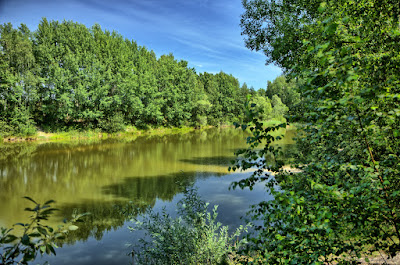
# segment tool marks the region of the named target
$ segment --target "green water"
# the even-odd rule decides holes
[[[118,251],[119,245],[128,240],[126,227],[127,217],[126,212],[137,214],[142,213],[146,207],[158,207],[165,204],[173,204],[183,188],[191,183],[198,183],[207,199],[221,203],[227,201],[232,209],[247,208],[247,204],[240,206],[246,199],[242,196],[236,205],[232,203],[234,192],[228,190],[229,183],[235,178],[241,178],[240,174],[229,175],[227,168],[234,157],[234,151],[245,146],[246,133],[233,129],[209,129],[209,130],[165,136],[139,137],[132,139],[113,139],[79,142],[45,142],[10,144],[3,144],[0,149],[0,225],[9,227],[14,223],[27,220],[28,214],[22,210],[32,205],[22,196],[29,196],[40,202],[52,199],[57,202],[55,206],[60,209],[56,216],[51,220],[51,224],[56,224],[75,210],[92,213],[76,232],[71,233],[63,245],[75,246],[64,251],[62,247],[57,252],[57,257],[51,264],[68,264],[65,257],[73,255],[83,258],[81,263],[75,260],[75,264],[90,264],[99,263],[93,258],[86,259],[101,247],[108,250],[115,249],[116,253],[110,254],[115,262],[117,256],[126,256]],[[294,131],[286,131],[287,136],[279,143],[285,150],[293,147],[292,135]],[[237,224],[229,214],[235,212],[220,207],[222,213],[221,218],[234,225]],[[243,209],[236,213],[237,217],[245,213]],[[112,264],[103,258],[101,264]]]

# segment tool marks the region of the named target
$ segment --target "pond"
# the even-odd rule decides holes
[[[18,222],[26,222],[30,214],[22,210],[33,205],[22,196],[29,196],[40,202],[52,199],[56,201],[55,207],[60,209],[51,221],[54,226],[65,218],[69,218],[74,210],[92,213],[79,225],[79,229],[70,233],[60,249],[56,249],[57,256],[46,256],[36,261],[42,263],[47,260],[52,264],[129,264],[131,259],[127,254],[132,249],[126,244],[134,244],[142,234],[129,232],[128,226],[132,224],[125,213],[128,208],[134,206],[136,215],[143,213],[148,206],[157,211],[164,207],[173,214],[177,200],[182,198],[183,189],[194,183],[203,199],[211,203],[219,205],[219,221],[233,228],[245,223],[241,218],[252,204],[269,198],[262,184],[257,186],[253,191],[243,190],[228,190],[231,182],[246,177],[249,173],[229,173],[227,169],[234,157],[234,151],[244,147],[247,134],[238,129],[227,128],[196,131],[189,133],[164,136],[143,136],[132,138],[98,140],[78,142],[47,142],[3,144],[0,149],[0,226],[9,227]],[[287,130],[285,138],[278,143],[287,152],[292,152],[294,130]]]

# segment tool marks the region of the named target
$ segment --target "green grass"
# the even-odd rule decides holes
[[[38,131],[35,135],[31,136],[14,136],[2,137],[0,134],[0,141],[13,141],[16,139],[20,140],[18,141],[31,139],[42,141],[78,140],[83,140],[115,138],[127,138],[131,139],[141,135],[150,136],[156,135],[159,136],[175,134],[183,134],[191,132],[195,130],[195,128],[186,126],[179,128],[173,128],[163,127],[143,129],[138,129],[133,126],[129,126],[123,131],[112,133],[108,133],[102,132],[98,129],[93,130],[93,129],[84,131],[76,130],[63,131],[47,133]]]

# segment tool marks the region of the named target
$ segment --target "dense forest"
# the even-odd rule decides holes
[[[172,54],[157,57],[154,52],[114,32],[104,31],[98,24],[88,29],[85,25],[68,21],[49,21],[45,18],[39,23],[37,31],[31,32],[23,23],[19,28],[15,28],[9,23],[0,26],[0,120],[2,135],[25,135],[34,134],[38,128],[45,131],[53,132],[57,131],[98,129],[108,132],[122,131],[127,125],[142,128],[216,125],[242,120],[244,116],[244,104],[249,95],[253,95],[253,101],[258,103],[262,116],[270,118],[279,118],[287,111],[287,107],[282,102],[281,95],[266,95],[264,89],[257,93],[253,88],[249,89],[245,83],[241,87],[237,78],[222,71],[216,74],[206,73],[196,73],[195,69],[188,67],[188,61],[176,60]]]

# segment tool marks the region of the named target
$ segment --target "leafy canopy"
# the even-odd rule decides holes
[[[295,78],[303,78],[306,82],[298,88],[302,99],[302,113],[289,118],[301,124],[297,137],[299,151],[292,166],[302,170],[296,174],[282,169],[283,162],[278,159],[279,151],[271,145],[276,138],[268,133],[286,125],[264,128],[253,113],[252,137],[248,139],[249,149],[237,153],[247,158],[246,162],[237,163],[236,168],[246,169],[252,167],[258,168],[251,177],[233,185],[243,187],[252,187],[256,181],[265,181],[275,200],[261,203],[253,208],[253,218],[262,220],[263,224],[251,239],[253,250],[260,252],[260,261],[270,264],[341,264],[356,263],[361,256],[369,257],[379,253],[392,257],[400,251],[399,239],[400,183],[399,177],[400,163],[399,133],[400,117],[399,101],[400,95],[400,56],[400,26],[399,21],[400,7],[396,1],[375,1],[371,0],[351,1],[270,1],[255,0],[243,2],[245,9],[241,23],[248,47],[264,51],[271,61],[280,66]],[[268,153],[273,153],[278,161],[273,165],[267,165],[262,158]],[[264,169],[269,169],[278,173],[273,177]]]

